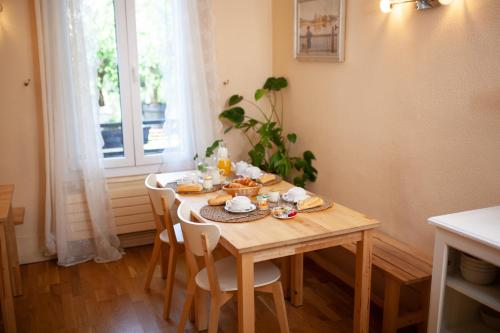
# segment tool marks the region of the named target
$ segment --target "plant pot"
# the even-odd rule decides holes
[[[164,103],[152,103],[148,104],[144,103],[142,105],[142,109],[143,121],[146,120],[157,120],[164,119],[165,117],[166,104]]]
[[[123,147],[123,138],[121,129],[106,129],[101,131],[104,143],[103,149],[118,148]]]
[[[147,127],[143,127],[143,143],[146,144],[148,143],[149,139],[149,134],[151,127],[149,126],[145,126]]]

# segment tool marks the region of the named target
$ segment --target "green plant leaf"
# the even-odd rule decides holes
[[[262,88],[275,91],[279,91],[282,89],[287,87],[288,85],[286,78],[282,77],[277,78],[275,77],[269,77],[264,84]]]
[[[198,153],[196,153],[193,158],[193,160],[197,160],[199,156],[198,157]]]
[[[295,178],[294,176],[293,182],[295,186],[303,187],[305,186],[305,182],[303,178],[304,177],[297,176]]]
[[[210,146],[206,148],[205,157],[209,157],[213,155],[215,151],[219,146],[219,144],[224,140],[219,139],[217,140],[215,140]]]
[[[243,100],[243,96],[239,95],[236,94],[231,96],[228,101],[228,106],[232,106],[237,104]]]
[[[308,150],[304,152],[303,155],[304,160],[308,161],[309,163],[313,160],[315,160],[315,155],[310,151]]]
[[[294,133],[289,133],[287,136],[288,141],[292,142],[290,143],[295,143],[297,139],[297,135]]]
[[[258,143],[248,153],[251,159],[251,163],[252,165],[260,167],[263,163],[265,158],[265,147],[260,143]]]
[[[270,91],[266,89],[257,89],[254,96],[256,101],[260,100],[263,97]]]
[[[245,113],[244,109],[240,107],[233,107],[222,112],[219,116],[221,118],[226,119],[234,123],[235,124],[239,124],[243,122]]]

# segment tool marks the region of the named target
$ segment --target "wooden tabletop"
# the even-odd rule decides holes
[[[220,227],[222,238],[239,253],[243,253],[284,246],[339,235],[345,234],[377,227],[380,223],[373,219],[368,218],[362,214],[336,203],[330,208],[324,211],[309,213],[300,213],[294,218],[290,220],[280,220],[269,216],[257,221],[241,223],[220,223],[208,220],[200,216],[200,209],[207,204],[207,200],[222,193],[221,191],[207,194],[178,195],[180,201],[188,201],[195,217],[199,220],[216,224]],[[158,175],[158,181],[163,187],[167,183],[180,178],[185,173],[173,173]],[[265,187],[261,191],[273,189],[283,193],[294,186],[283,181],[276,185]]]
[[[7,221],[12,201],[13,193],[14,189],[14,185],[0,185],[0,222],[3,222]]]

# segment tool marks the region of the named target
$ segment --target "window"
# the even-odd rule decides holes
[[[96,43],[94,50],[97,66],[97,82],[100,124],[106,168],[127,167],[161,163],[161,155],[164,150],[177,150],[181,143],[178,127],[180,126],[175,110],[169,110],[168,95],[169,87],[172,83],[172,74],[173,70],[168,62],[168,38],[173,32],[168,25],[172,20],[168,17],[171,13],[168,2],[163,0],[85,0],[86,19],[94,26]]]

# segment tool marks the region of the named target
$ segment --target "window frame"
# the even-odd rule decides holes
[[[117,58],[119,78],[120,104],[122,119],[122,127],[123,145],[124,157],[103,157],[104,165],[105,169],[122,169],[112,172],[107,172],[107,174],[115,174],[120,175],[135,174],[144,170],[155,170],[162,161],[162,153],[156,154],[146,155],[144,151],[144,142],[142,125],[142,108],[140,92],[139,71],[139,63],[137,47],[137,37],[135,4],[135,0],[113,0],[115,12],[115,23]]]

